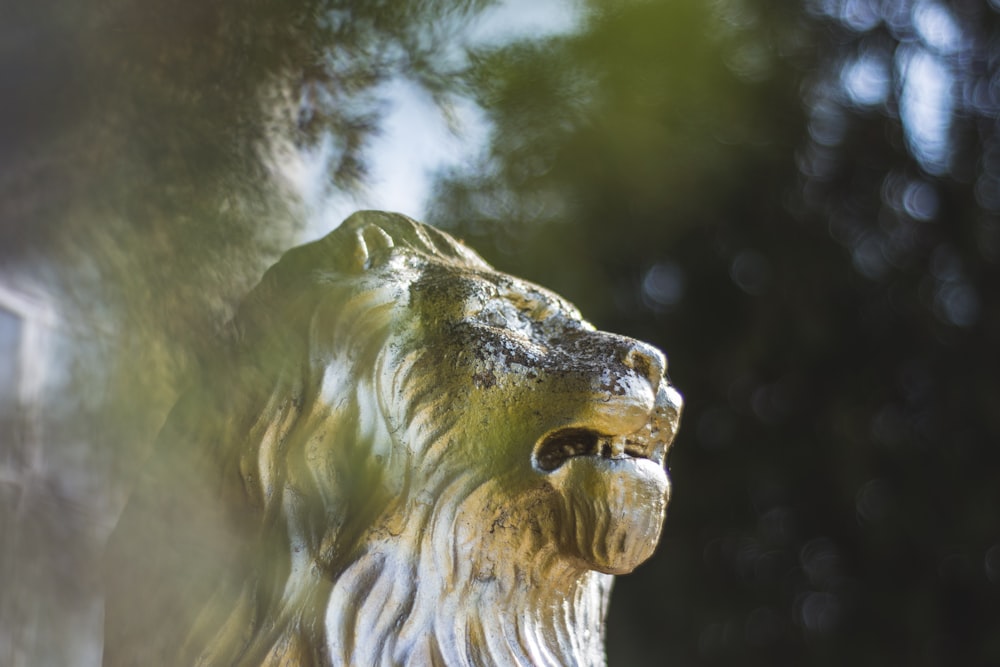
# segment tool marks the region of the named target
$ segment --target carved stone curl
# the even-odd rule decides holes
[[[670,494],[664,459],[677,428],[682,399],[664,379],[665,359],[657,349],[635,340],[594,330],[569,303],[546,289],[498,272],[450,236],[400,215],[362,211],[322,240],[291,250],[271,269],[238,310],[230,350],[174,408],[109,546],[105,665],[603,665],[603,623],[613,575],[629,572],[653,554]]]

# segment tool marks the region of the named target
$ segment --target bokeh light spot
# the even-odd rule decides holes
[[[964,281],[943,284],[935,293],[935,312],[944,322],[963,328],[973,326],[979,319],[981,308],[980,298],[972,285]]]
[[[948,54],[957,50],[961,43],[962,34],[948,9],[940,3],[934,2],[920,2],[913,10],[913,23],[920,36],[926,44],[940,53]]]
[[[840,575],[840,554],[835,544],[828,538],[822,537],[811,540],[802,547],[800,554],[801,566],[814,586],[828,586],[836,582]]]
[[[804,594],[799,598],[797,606],[799,619],[803,627],[809,634],[818,635],[826,635],[834,630],[839,620],[841,609],[841,605],[838,599],[834,594],[821,592],[810,592]]]
[[[677,263],[670,261],[663,261],[652,266],[646,273],[642,282],[642,295],[646,304],[655,310],[669,309],[678,303],[683,297],[685,280],[683,271]]]
[[[852,258],[855,268],[866,277],[874,280],[882,278],[888,270],[888,263],[886,259],[884,245],[884,238],[882,234],[874,232],[864,233],[852,249]]]
[[[766,289],[771,279],[771,270],[768,260],[759,252],[752,250],[742,250],[734,259],[731,265],[730,272],[731,279],[743,291],[751,295],[761,295]]]
[[[912,218],[919,221],[930,221],[936,217],[939,205],[939,198],[934,187],[925,181],[919,180],[910,182],[906,187],[903,194],[902,205],[907,214]]]
[[[856,498],[856,509],[859,520],[863,523],[879,523],[885,520],[891,512],[892,494],[886,481],[879,479],[874,479],[865,483],[858,492]]]
[[[954,81],[950,71],[941,60],[924,49],[901,49],[897,57],[897,65],[902,75],[903,87],[900,99],[900,112],[908,145],[915,158],[929,173],[937,175],[945,173],[949,165],[950,142],[949,133],[953,103],[951,91]]]
[[[856,59],[845,64],[841,72],[841,81],[849,97],[854,104],[861,106],[873,106],[883,103],[889,94],[890,75],[888,63],[880,57],[871,53],[865,53]]]

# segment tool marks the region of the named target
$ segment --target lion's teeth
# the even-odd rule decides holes
[[[625,439],[620,437],[611,440],[611,454],[610,458],[623,458],[625,454]]]
[[[562,430],[549,435],[543,442],[535,456],[537,465],[544,470],[553,471],[571,458],[583,456],[592,456],[610,460],[619,460],[631,458],[658,459],[658,440],[651,435],[657,427],[648,425],[640,432],[625,436],[614,436],[600,435],[594,431],[574,428]]]
[[[642,441],[626,440],[624,444],[624,450],[627,455],[639,458],[646,458],[650,455],[649,446]]]

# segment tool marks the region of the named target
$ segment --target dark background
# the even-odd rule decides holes
[[[159,1],[45,1],[0,7],[0,269],[9,286],[33,285],[59,314],[43,395],[5,399],[0,488],[0,578],[7,593],[0,608],[0,663],[77,664],[99,639],[99,624],[90,623],[101,592],[94,570],[106,535],[165,411],[239,298],[280,250],[300,240],[306,213],[273,168],[277,148],[308,149],[327,136],[327,191],[348,192],[366,182],[367,151],[385,113],[378,86],[398,76],[413,81],[445,110],[459,99],[478,102],[495,128],[481,162],[440,174],[426,220],[464,238],[499,268],[535,280],[567,296],[599,327],[651,341],[664,348],[687,405],[671,464],[675,495],[657,556],[617,584],[607,627],[612,665],[1000,665],[1000,358],[1000,71],[1000,8],[987,0],[586,1],[576,32],[478,48],[463,41],[463,29],[489,2]]]

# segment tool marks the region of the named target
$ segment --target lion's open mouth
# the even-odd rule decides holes
[[[536,450],[535,459],[537,467],[547,472],[556,470],[571,458],[583,456],[593,456],[607,459],[650,458],[652,447],[625,436],[607,436],[586,428],[569,428],[556,431],[546,436]]]

